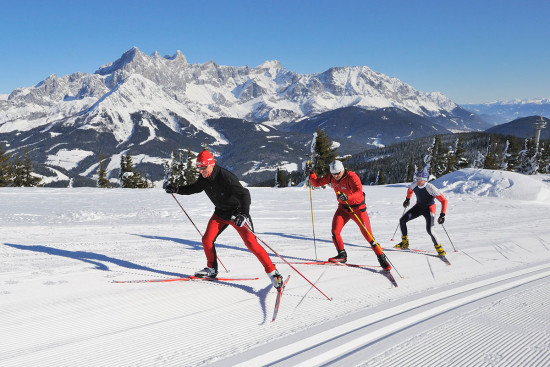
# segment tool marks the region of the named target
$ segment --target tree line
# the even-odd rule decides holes
[[[41,178],[33,174],[32,163],[27,150],[26,149],[22,158],[18,156],[13,157],[3,149],[1,142],[0,144],[0,187],[27,187],[38,186],[41,182]]]
[[[322,130],[317,129],[312,140],[312,153],[311,158],[318,176],[328,175],[328,163],[337,158],[343,161],[347,169],[355,171],[365,185],[379,185],[413,181],[414,172],[423,168],[428,168],[432,179],[465,168],[479,168],[510,171],[530,175],[540,173],[550,173],[550,139],[537,142],[535,138],[525,139],[512,136],[481,132],[460,133],[431,136],[391,145],[385,147],[366,150],[362,153],[346,156],[339,156],[330,139]],[[304,181],[305,177],[302,170],[288,173],[281,169],[277,169],[275,181],[267,181],[256,185],[281,187],[292,186]]]

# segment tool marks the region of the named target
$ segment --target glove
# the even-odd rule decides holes
[[[337,198],[341,201],[346,201],[348,200],[348,196],[344,193],[340,193]]]
[[[238,227],[242,227],[246,224],[249,217],[246,213],[240,213],[238,214],[232,218],[234,222]]]
[[[406,208],[408,207],[410,203],[410,199],[408,198],[407,197],[403,203],[403,207]]]
[[[437,221],[439,224],[443,224],[445,221],[445,213],[441,213]]]
[[[177,185],[169,184],[165,186],[165,192],[170,194],[177,193],[178,189]]]
[[[305,174],[309,176],[312,172],[313,174],[314,169],[313,165],[308,161],[305,166],[304,170]]]

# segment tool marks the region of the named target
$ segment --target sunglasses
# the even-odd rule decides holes
[[[208,168],[208,166],[199,166],[197,167],[199,171],[202,171]]]

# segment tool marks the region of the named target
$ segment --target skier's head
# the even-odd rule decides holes
[[[429,175],[428,171],[425,169],[423,169],[416,172],[415,173],[415,181],[419,182],[420,181],[428,181]]]
[[[329,167],[330,169],[330,173],[334,175],[338,175],[340,172],[344,171],[344,167],[342,162],[338,160],[334,160],[334,161],[330,163]]]
[[[213,168],[215,165],[215,161],[213,156],[208,150],[204,150],[198,154],[196,161],[196,165],[199,170],[201,175],[205,178],[209,177],[212,174]]]

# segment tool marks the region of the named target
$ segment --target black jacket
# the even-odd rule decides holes
[[[215,165],[212,173],[208,178],[204,178],[200,174],[198,179],[194,184],[178,187],[177,193],[181,195],[188,195],[198,193],[204,191],[215,206],[215,214],[226,220],[231,220],[231,216],[241,212],[249,215],[251,199],[249,190],[243,187],[236,176],[226,169]]]

